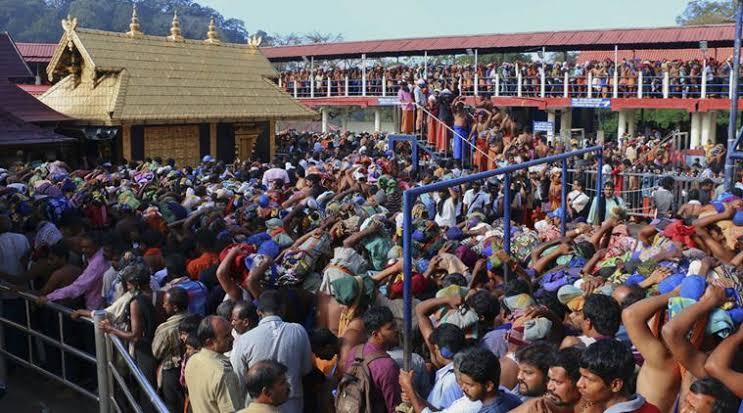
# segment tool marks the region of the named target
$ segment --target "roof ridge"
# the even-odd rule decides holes
[[[435,39],[458,38],[466,37],[473,38],[494,36],[501,35],[505,36],[512,35],[549,34],[581,33],[586,32],[604,32],[634,30],[655,30],[676,29],[687,30],[704,28],[725,27],[735,27],[735,23],[719,23],[712,24],[681,26],[645,27],[621,27],[597,29],[576,29],[553,31],[546,30],[538,31],[514,32],[498,32],[471,34],[457,34],[434,36],[415,36],[399,38],[368,39],[364,40],[352,40],[336,42],[314,43],[309,44],[289,45],[261,47],[261,49],[274,50],[285,48],[330,45],[345,45],[357,43],[393,41],[413,41]]]
[[[130,37],[125,33],[116,32],[97,29],[85,28],[77,28],[74,30],[78,33],[85,33],[110,36],[113,37],[119,37],[138,42],[145,40],[152,41],[159,41],[169,45],[188,44],[196,44],[208,47],[218,46],[245,49],[250,50],[254,48],[249,45],[237,43],[223,42],[212,44],[206,44],[203,40],[184,38],[184,41],[175,43],[167,40],[167,36],[160,36],[152,34],[144,34],[135,38]]]

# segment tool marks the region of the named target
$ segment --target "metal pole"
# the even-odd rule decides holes
[[[108,367],[105,335],[104,331],[100,329],[100,322],[107,318],[105,310],[97,310],[93,312],[94,329],[96,353],[97,378],[99,401],[99,411],[102,413],[109,413],[110,409],[109,403],[110,401],[110,393],[108,377]]]
[[[560,215],[561,223],[561,236],[565,236],[566,232],[567,214],[567,207],[568,209],[567,200],[568,172],[567,159],[562,159],[562,181],[563,179],[561,190],[561,217]]]
[[[411,154],[411,161],[412,165],[413,177],[417,177],[418,169],[419,165],[418,152],[418,143],[417,139],[410,139],[412,153]]]
[[[510,235],[511,231],[511,219],[510,215],[511,199],[511,176],[509,172],[504,175],[504,190],[503,213],[503,247],[506,254],[510,255],[511,251],[510,245],[511,243]],[[504,265],[504,282],[508,282],[510,277],[510,268],[508,265]]]
[[[424,76],[426,79],[427,81],[428,70],[427,72],[428,62],[428,55],[427,51],[424,51]]]
[[[362,96],[366,96],[367,81],[366,76],[366,55],[362,54],[361,60],[362,58]]]
[[[599,223],[603,222],[605,218],[605,200],[603,194],[603,175],[602,171],[603,165],[603,153],[599,151],[597,162],[597,167],[596,190],[597,194],[595,199],[597,203]]]
[[[733,61],[733,74],[731,84],[732,95],[730,112],[729,115],[728,140],[725,169],[724,182],[724,186],[727,191],[732,191],[734,184],[734,178],[735,162],[731,154],[736,151],[735,147],[737,134],[738,96],[737,92],[740,68],[741,30],[743,23],[743,0],[738,0],[736,12],[736,26]]]
[[[407,191],[403,193],[402,205],[403,213],[403,272],[404,276],[403,283],[403,298],[404,302],[403,313],[404,326],[403,331],[403,348],[404,352],[403,363],[403,369],[410,372],[411,366],[412,340],[412,302],[411,289],[412,267],[412,207],[415,197],[414,195]]]

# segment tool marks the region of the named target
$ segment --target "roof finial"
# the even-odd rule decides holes
[[[131,30],[125,34],[131,37],[136,37],[144,35],[140,30],[140,25],[139,23],[136,3],[133,6],[132,16],[131,21],[129,26]]]
[[[257,35],[253,35],[248,37],[248,41],[247,43],[250,47],[254,48],[258,48],[262,42],[262,37]]]
[[[77,19],[72,17],[68,14],[67,18],[62,20],[62,26],[65,31],[66,32],[70,32],[74,31],[78,24]]]
[[[205,39],[205,42],[211,44],[215,44],[220,43],[219,37],[217,32],[215,24],[214,17],[211,17],[208,29],[207,35],[207,39]]]
[[[170,31],[171,35],[167,37],[168,40],[176,42],[183,42],[184,38],[182,35],[180,27],[180,23],[177,14],[175,10]]]

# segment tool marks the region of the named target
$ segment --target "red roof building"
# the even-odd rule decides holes
[[[495,52],[536,51],[544,48],[549,51],[613,50],[616,45],[621,49],[676,48],[697,48],[700,41],[707,41],[710,48],[732,47],[735,24],[666,27],[662,28],[639,28],[520,33],[430,37],[346,42],[292,46],[268,47],[262,48],[263,54],[272,61],[290,61],[312,56],[318,58],[332,58],[355,57],[365,54],[370,57],[416,55],[422,55],[425,51],[430,55],[461,53],[467,49],[477,49],[482,53]]]

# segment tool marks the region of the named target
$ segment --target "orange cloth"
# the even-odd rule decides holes
[[[414,110],[407,111],[402,109],[401,124],[401,133],[408,134],[412,134],[414,130]]]
[[[189,277],[193,280],[198,280],[201,271],[214,265],[219,264],[219,254],[212,252],[205,252],[197,258],[190,261],[187,265],[187,273]]]
[[[449,142],[450,138],[449,131],[445,126],[441,125],[437,125],[436,150],[438,152],[445,152],[445,153],[449,151]]]
[[[474,150],[474,165],[481,171],[488,170],[488,158],[484,154],[488,154],[489,146],[486,138],[476,138],[476,146],[479,150]]]
[[[427,121],[427,142],[432,145],[436,145],[437,140],[438,126],[437,122],[432,116],[428,116]]]

